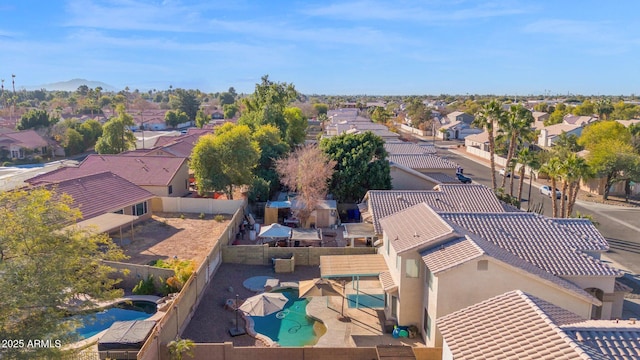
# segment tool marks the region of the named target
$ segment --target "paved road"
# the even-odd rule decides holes
[[[573,209],[581,213],[593,215],[595,220],[599,223],[598,229],[609,242],[611,250],[602,258],[606,261],[610,261],[616,266],[628,271],[635,281],[640,281],[640,241],[640,208],[633,208],[578,201]],[[452,142],[436,143],[439,154],[459,164],[464,170],[464,174],[472,178],[475,182],[491,187],[491,178],[488,164],[465,156],[454,149],[449,150],[446,146],[451,146]],[[529,185],[529,178],[526,178],[523,188],[523,197],[522,208],[527,210],[527,206],[535,207],[542,204],[543,214],[550,217],[552,215],[550,198],[539,193],[539,185],[534,182],[531,193],[531,198],[528,197]],[[497,172],[498,187],[502,178]],[[517,176],[514,185],[514,194],[517,190]],[[507,189],[509,183],[507,178]]]

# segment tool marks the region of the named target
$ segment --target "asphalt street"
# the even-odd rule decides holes
[[[597,228],[608,241],[610,246],[610,251],[603,256],[603,261],[609,261],[615,266],[626,271],[633,280],[640,282],[640,241],[640,208],[607,205],[582,201],[578,201],[573,209],[583,214],[592,215],[597,224]],[[457,148],[454,142],[435,142],[439,155],[459,164],[464,170],[464,174],[472,178],[474,182],[491,187],[491,177],[488,163],[464,154],[462,148]],[[535,208],[541,205],[545,216],[551,217],[552,213],[551,201],[550,197],[540,194],[539,188],[540,184],[533,183],[531,190],[531,197],[529,197],[529,180],[526,176],[523,187],[523,199],[521,209]],[[514,178],[514,195],[517,191],[519,177]],[[502,178],[496,170],[496,176],[500,187]],[[509,179],[507,179],[506,188],[509,188]]]

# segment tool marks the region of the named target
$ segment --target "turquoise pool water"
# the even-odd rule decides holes
[[[269,337],[283,347],[296,347],[316,344],[320,336],[324,334],[324,325],[311,318],[306,315],[306,306],[309,299],[302,299],[298,298],[298,289],[285,289],[277,292],[282,292],[289,300],[283,310],[264,317],[256,316],[250,316],[254,322],[254,330],[259,333]]]
[[[375,309],[384,308],[385,304],[385,298],[384,294],[368,294],[360,293],[359,297],[355,294],[351,294],[347,295],[348,301],[348,308],[356,308],[356,298],[358,298],[358,302],[358,307],[363,307]]]
[[[79,320],[80,324],[75,331],[81,338],[86,339],[91,337],[107,329],[116,321],[144,320],[153,315],[157,310],[157,306],[155,303],[146,301],[126,301],[117,304],[112,307],[105,309],[101,311],[87,314],[80,314],[70,317],[74,320]]]

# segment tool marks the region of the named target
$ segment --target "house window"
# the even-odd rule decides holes
[[[132,214],[136,216],[140,216],[143,215],[147,213],[147,202],[145,201],[146,202],[139,203],[133,206],[132,207]]]
[[[477,270],[480,271],[487,271],[488,269],[488,260],[481,260],[477,262]]]
[[[398,298],[396,296],[392,296],[391,299],[391,315],[392,317],[397,319],[398,302]]]
[[[409,259],[407,260],[406,261],[406,277],[411,278],[415,278],[419,277],[419,269],[417,260],[413,259]]]
[[[169,185],[168,188],[168,193],[170,196],[173,192],[173,190],[172,185]]]

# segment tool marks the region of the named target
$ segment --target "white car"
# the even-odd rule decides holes
[[[499,174],[502,176],[510,177],[511,176],[511,172],[509,171],[504,168],[503,168],[499,170]]]
[[[551,186],[545,185],[540,188],[540,193],[543,195],[551,197],[552,195],[552,190]],[[563,198],[562,197],[562,193],[560,190],[556,189],[555,190],[556,198],[559,199]]]

